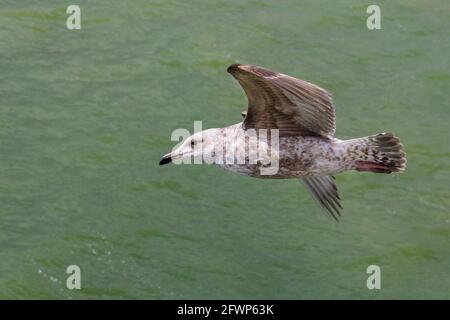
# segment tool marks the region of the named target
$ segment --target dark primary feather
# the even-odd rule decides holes
[[[333,137],[335,132],[335,111],[331,96],[327,91],[311,83],[260,67],[247,65],[233,64],[226,70],[237,79],[248,97],[248,110],[244,122],[244,128],[269,129],[279,129],[279,136],[296,136],[294,135]]]
[[[334,182],[334,176],[309,176],[301,178],[301,179],[311,192],[313,196],[326,211],[338,222],[338,216],[341,216],[340,211],[343,208],[340,204],[340,198],[338,194],[337,188]]]

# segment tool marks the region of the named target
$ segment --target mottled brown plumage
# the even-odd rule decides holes
[[[228,68],[228,72],[232,74],[239,82],[243,88],[248,98],[248,111],[244,120],[244,128],[267,129],[279,128],[280,136],[312,136],[316,135],[329,138],[334,136],[335,128],[335,111],[331,96],[328,92],[317,86],[308,82],[282,74],[276,73],[267,69],[253,66],[233,64]]]
[[[383,133],[366,137],[348,140],[340,140],[334,137],[335,131],[335,109],[330,93],[314,84],[263,68],[249,65],[233,64],[227,69],[238,81],[246,93],[248,100],[247,112],[242,112],[245,121],[223,128],[206,130],[189,137],[175,150],[162,158],[160,164],[168,163],[173,159],[180,159],[193,156],[195,158],[208,153],[214,156],[213,162],[221,167],[231,171],[259,178],[274,178],[279,179],[300,178],[321,206],[336,220],[342,208],[333,175],[348,170],[366,171],[380,173],[403,172],[406,166],[405,154],[398,138],[391,133]],[[263,129],[279,129],[279,151],[270,151],[279,161],[279,169],[271,175],[261,173],[265,165],[259,161],[253,162],[246,156],[243,163],[222,161],[216,150],[234,150],[238,153],[253,154],[257,152],[248,144],[248,134],[253,131],[259,132]],[[258,147],[270,148],[270,142],[258,142]],[[193,147],[199,144],[203,145],[199,150]]]

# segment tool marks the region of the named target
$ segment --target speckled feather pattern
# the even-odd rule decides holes
[[[319,137],[288,136],[279,138],[279,169],[276,175],[261,175],[260,170],[263,165],[259,164],[249,163],[248,158],[246,164],[220,164],[219,166],[225,169],[238,173],[260,178],[282,179],[293,178],[298,178],[313,175],[332,175],[347,170],[355,169],[355,161],[360,160],[369,160],[376,159],[383,154],[376,152],[368,147],[369,143],[373,143],[370,137],[365,138],[348,140],[330,139]],[[245,139],[245,131],[240,123],[223,129],[224,145],[236,148],[237,152],[244,152],[248,154],[248,144]]]
[[[381,173],[403,172],[406,166],[406,160],[400,140],[391,133],[382,133],[366,137],[348,140],[341,140],[334,137],[336,127],[335,120],[335,109],[330,93],[316,85],[296,78],[261,67],[237,64],[233,64],[226,69],[240,83],[248,98],[247,112],[242,113],[244,122],[220,129],[211,129],[204,132],[205,136],[196,141],[198,135],[191,136],[179,149],[180,154],[191,156],[196,150],[190,147],[190,143],[206,143],[206,150],[214,150],[215,163],[226,170],[258,178],[280,179],[299,178],[322,207],[336,220],[342,208],[333,175],[346,170],[354,170]],[[272,129],[276,129],[280,139],[258,139],[257,148],[249,137],[250,131],[270,133]],[[216,154],[216,148],[228,154],[227,161],[220,157],[221,153]],[[267,174],[266,169],[275,169],[271,174]],[[273,161],[268,163],[268,152]],[[168,154],[162,163],[170,159]]]

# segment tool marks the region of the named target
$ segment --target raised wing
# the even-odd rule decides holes
[[[333,137],[335,132],[335,109],[330,94],[323,89],[311,83],[260,67],[247,65],[233,64],[227,69],[239,82],[248,97],[248,110],[243,124],[245,129],[251,128],[260,129],[279,129],[279,136],[301,135],[306,136],[316,135],[328,138]]]

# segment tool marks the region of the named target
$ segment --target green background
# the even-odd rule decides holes
[[[332,298],[450,298],[450,209],[449,172],[450,6],[449,1],[169,1],[80,1],[82,30],[66,30],[66,8],[72,1],[0,1],[0,298],[134,298],[163,299],[182,298]],[[339,224],[325,218],[302,185],[296,180],[261,180],[239,176],[212,166],[158,166],[159,157],[175,146],[169,136],[175,128],[193,129],[193,120],[202,120],[204,128],[221,127],[242,121],[240,112],[246,108],[246,96],[226,70],[227,65],[238,62],[259,65],[316,83],[332,92],[337,110],[337,138],[353,138],[390,130],[402,138],[409,164],[403,176],[348,172],[337,177],[345,215]],[[366,27],[367,5],[380,4],[383,29],[370,32]],[[381,290],[366,289],[366,267],[374,263],[382,268]],[[82,290],[67,290],[65,269],[72,264],[80,265]]]

